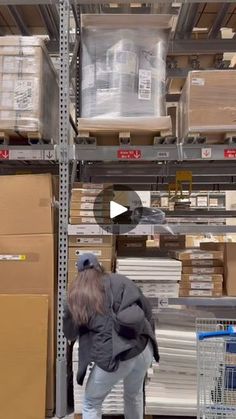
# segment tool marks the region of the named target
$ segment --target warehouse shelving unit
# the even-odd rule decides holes
[[[71,119],[70,114],[70,92],[75,100],[77,119],[79,115],[79,95],[80,83],[78,70],[73,81],[76,91],[75,95],[70,89],[74,63],[79,65],[78,46],[70,35],[70,16],[75,18],[75,33],[79,35],[80,12],[105,13],[167,13],[171,11],[176,14],[176,26],[171,35],[167,63],[167,86],[182,86],[189,70],[196,68],[225,68],[229,64],[224,61],[223,53],[235,50],[235,36],[230,39],[220,39],[219,33],[222,26],[236,27],[236,14],[235,1],[231,0],[226,3],[215,0],[208,1],[209,5],[203,0],[181,0],[176,3],[170,0],[159,2],[155,0],[149,0],[147,5],[131,8],[129,0],[121,0],[118,7],[116,0],[109,0],[109,5],[97,0],[1,0],[0,11],[5,17],[4,24],[0,21],[0,35],[13,34],[31,35],[38,33],[49,36],[48,49],[52,55],[60,53],[60,74],[59,78],[60,96],[60,136],[58,145],[39,145],[17,146],[0,145],[0,171],[9,165],[26,164],[36,165],[43,170],[51,163],[59,168],[60,183],[59,206],[58,288],[57,367],[56,414],[58,418],[65,417],[67,409],[66,386],[66,343],[62,331],[63,302],[66,294],[67,278],[67,234],[110,234],[98,226],[88,226],[85,233],[84,226],[68,226],[70,170],[71,162],[83,164],[82,173],[86,177],[103,181],[109,176],[111,180],[111,172],[106,171],[108,166],[114,171],[113,180],[117,183],[125,182],[121,167],[125,164],[125,176],[132,180],[129,184],[139,185],[141,191],[145,182],[150,182],[159,187],[157,179],[165,183],[168,175],[175,176],[176,166],[192,170],[195,178],[194,183],[196,189],[204,183],[209,190],[214,184],[222,189],[235,189],[236,164],[236,144],[211,145],[199,144],[186,144],[180,139],[174,144],[170,145],[122,147],[122,150],[138,150],[137,157],[125,162],[118,157],[121,147],[81,146],[77,144],[68,144]],[[163,307],[168,305],[201,306],[224,306],[235,308],[236,298],[223,298],[219,299],[205,298],[178,298],[169,300],[162,305],[159,300],[153,300],[154,306]],[[190,223],[186,225],[174,223],[171,227],[174,233],[198,234],[202,232],[202,225]],[[236,226],[204,224],[204,232],[215,234],[236,233]],[[152,235],[163,232],[164,226],[154,226],[140,225],[133,230],[132,234]],[[207,33],[194,36],[194,28],[201,20],[203,25],[209,24]],[[167,100],[171,102],[179,101],[179,93],[167,92]],[[27,18],[32,10],[36,19],[33,23]],[[149,162],[149,168],[145,167],[145,162]],[[99,166],[99,176],[95,170]],[[89,166],[85,163],[94,163]]]

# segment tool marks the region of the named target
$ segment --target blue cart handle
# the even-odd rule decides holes
[[[223,331],[202,332],[198,332],[197,337],[199,341],[201,341],[207,339],[224,337],[231,336],[236,336],[236,327],[232,326],[229,326],[227,330]]]

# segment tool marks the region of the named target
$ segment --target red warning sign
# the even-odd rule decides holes
[[[236,149],[225,149],[224,152],[224,157],[227,158],[236,158]]]
[[[9,159],[9,151],[7,150],[0,150],[0,159],[6,160],[4,159]]]
[[[122,149],[124,150],[118,150],[117,155],[118,158],[122,160],[128,160],[133,159],[131,160],[136,160],[140,159],[142,154],[141,151],[142,150],[126,150]]]

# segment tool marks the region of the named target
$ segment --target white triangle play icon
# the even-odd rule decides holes
[[[128,209],[124,206],[117,203],[113,201],[110,201],[110,218],[114,218],[128,211]]]

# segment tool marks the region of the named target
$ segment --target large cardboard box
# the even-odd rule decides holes
[[[0,295],[0,404],[1,418],[14,419],[45,419],[46,372],[48,319],[48,297],[41,295]],[[18,279],[16,271],[16,280]]]
[[[186,266],[199,267],[201,268],[206,267],[218,267],[223,266],[223,260],[215,259],[194,259],[190,260],[183,260],[182,262],[182,266]]]
[[[193,71],[189,73],[181,95],[179,110],[179,122],[180,136],[184,137],[189,133],[197,132],[198,133],[206,133],[227,132],[236,130],[236,104],[235,100],[236,78],[236,72],[228,70],[205,70],[203,71]]]
[[[210,290],[221,291],[221,293],[223,288],[222,284],[222,281],[206,282],[199,281],[201,282],[195,281],[187,282],[181,281],[180,288],[181,289],[185,289],[206,290]]]
[[[16,235],[0,236],[0,294],[44,294],[48,296],[49,306],[48,329],[48,343],[47,366],[47,401],[46,403],[47,411],[52,412],[54,408],[55,376],[55,256],[54,247],[55,245],[54,236],[50,234],[38,235]],[[37,375],[37,370],[33,372]]]
[[[55,222],[53,203],[53,187],[52,176],[49,174],[44,174],[40,175],[22,175],[0,176],[0,235],[35,234],[46,234],[53,233],[54,229],[54,220]]]

